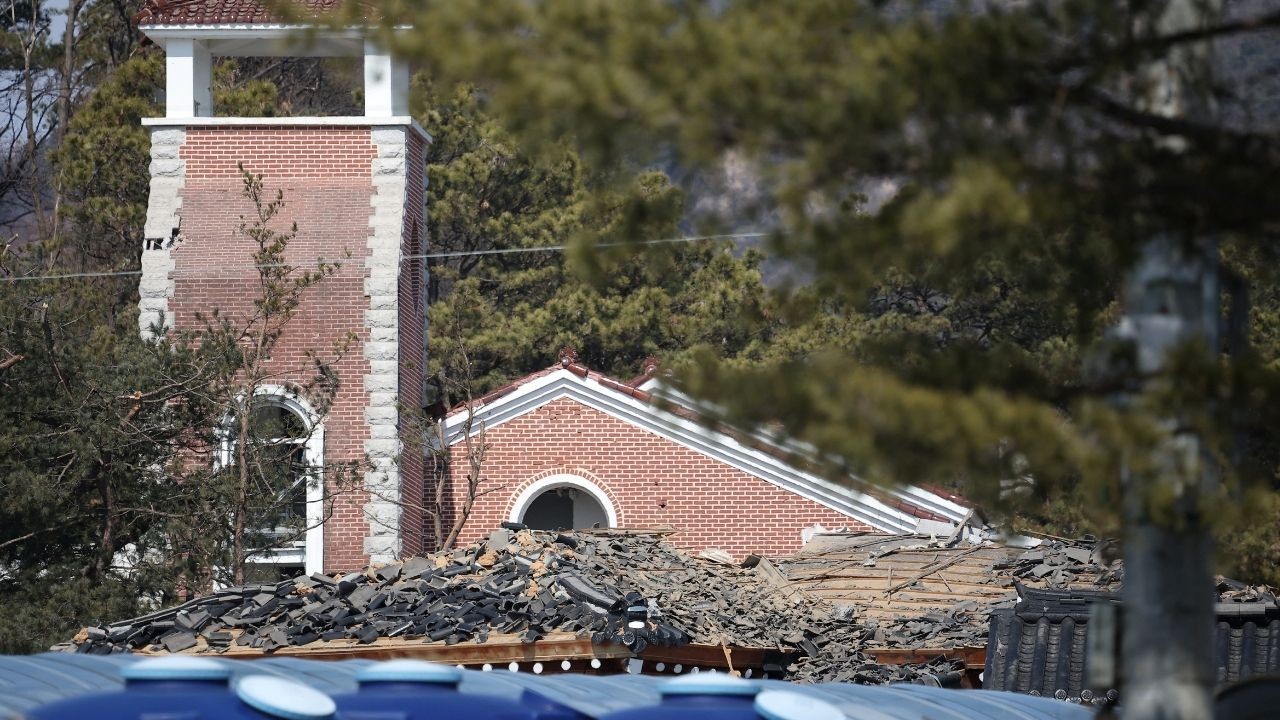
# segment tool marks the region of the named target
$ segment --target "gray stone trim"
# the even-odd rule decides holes
[[[388,562],[398,558],[403,550],[400,476],[398,462],[401,446],[398,430],[399,332],[398,286],[407,194],[407,130],[403,127],[373,127],[370,132],[378,154],[372,162],[373,195],[371,201],[370,232],[367,242],[365,292],[369,299],[365,325],[370,335],[364,345],[364,357],[370,362],[370,373],[364,377],[364,390],[369,396],[364,416],[371,432],[364,449],[370,464],[364,486],[371,496],[363,511],[369,529],[363,547],[371,562]]]
[[[186,139],[186,131],[181,128],[158,126],[151,129],[150,195],[145,224],[141,264],[139,331],[144,339],[152,338],[157,324],[162,330],[174,327],[174,315],[169,306],[174,290],[172,249],[180,224],[181,193],[185,183],[185,163],[180,156],[180,150]]]

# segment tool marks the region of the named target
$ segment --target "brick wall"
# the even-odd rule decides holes
[[[620,527],[674,526],[682,531],[671,538],[675,545],[696,551],[707,548],[724,549],[740,559],[753,552],[774,555],[788,554],[801,548],[800,530],[819,522],[827,528],[844,527],[867,530],[871,528],[831,509],[784,490],[712,458],[566,398],[562,398],[490,430],[485,437],[489,446],[483,469],[484,489],[493,491],[480,498],[459,539],[462,544],[479,539],[506,520],[520,492],[539,479],[562,473],[580,476],[598,485],[613,499]],[[466,463],[459,459],[450,467],[454,511],[460,508]]]
[[[406,189],[406,206],[401,255],[406,258],[401,267],[398,286],[399,338],[399,401],[405,409],[421,407],[426,360],[426,260],[412,257],[427,252],[426,202],[424,177],[411,173]],[[425,487],[425,468],[423,455],[419,452],[404,452],[400,459],[401,481],[401,499],[404,509],[401,527],[405,529],[402,536],[404,554],[417,554],[424,550],[422,529],[424,520],[422,509]],[[407,167],[420,169],[425,167],[425,147],[422,137],[411,133],[407,149]],[[419,448],[422,441],[412,442],[402,435],[410,431],[402,419],[401,430],[404,447]]]
[[[370,398],[363,385],[371,363],[362,355],[362,345],[369,337],[365,315],[371,304],[364,286],[370,229],[373,163],[377,153],[369,127],[189,127],[179,155],[186,165],[180,208],[182,239],[173,249],[173,296],[170,304],[177,328],[195,327],[197,312],[207,314],[216,309],[225,316],[243,318],[260,292],[257,271],[251,268],[254,242],[236,233],[241,215],[251,216],[254,208],[244,196],[238,162],[253,173],[261,173],[272,198],[277,189],[283,191],[285,205],[275,224],[283,232],[296,222],[299,233],[287,250],[288,261],[300,268],[314,268],[318,257],[335,260],[350,252],[338,272],[307,292],[302,308],[291,320],[269,366],[283,385],[309,378],[307,351],[330,357],[335,342],[351,333],[356,338],[336,366],[340,387],[325,420],[325,463],[363,460],[370,431],[364,412]],[[325,525],[324,566],[331,569],[358,568],[368,560],[361,545],[369,527],[363,512],[369,495],[357,482],[336,486],[331,477],[326,484],[334,497],[332,515]],[[407,329],[400,361],[401,386],[407,402],[417,402],[424,351],[420,285],[403,273],[397,290],[401,327]],[[411,132],[409,175],[404,244],[413,243],[411,216],[425,235],[422,207],[422,146]],[[421,462],[406,468],[405,487],[422,488]],[[416,536],[405,548],[417,549]]]

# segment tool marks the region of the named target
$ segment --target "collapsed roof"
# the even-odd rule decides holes
[[[808,596],[785,593],[761,578],[760,570],[687,555],[668,544],[660,533],[607,530],[562,533],[503,529],[473,546],[337,576],[316,574],[272,584],[225,588],[175,607],[125,621],[85,628],[72,643],[56,648],[86,653],[221,654],[232,657],[278,653],[304,655],[337,649],[474,648],[488,644],[526,645],[570,636],[641,659],[655,648],[708,648],[732,669],[735,657],[744,665],[754,650],[759,672],[808,679],[881,683],[948,674],[953,668],[944,660],[927,669],[881,666],[859,651],[865,633],[856,624],[834,617],[826,604]]]
[[[1112,556],[1113,545],[1100,541],[1049,541],[1032,548],[1015,548],[986,541],[972,542],[961,537],[940,537],[916,534],[892,535],[872,533],[819,533],[795,556],[774,561],[778,571],[778,582],[833,605],[840,612],[855,617],[869,632],[867,646],[894,648],[934,648],[982,647],[986,644],[988,616],[993,609],[1011,606],[1019,598],[1017,586],[1118,590],[1123,578],[1123,563]]]

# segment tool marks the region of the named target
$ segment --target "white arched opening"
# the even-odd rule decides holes
[[[288,388],[276,385],[264,385],[255,389],[252,413],[267,415],[276,414],[278,421],[269,424],[280,429],[259,440],[280,449],[292,459],[289,486],[280,490],[294,497],[292,514],[299,515],[305,529],[301,539],[285,542],[248,559],[253,565],[273,565],[282,568],[299,568],[307,574],[323,572],[324,468],[324,425],[321,418],[304,399]],[[234,435],[230,428],[234,418],[228,417],[219,462],[225,466],[234,463]]]
[[[617,527],[618,521],[616,509],[604,490],[594,483],[580,476],[568,474],[557,474],[535,481],[516,498],[509,515],[509,521],[524,523],[535,529],[583,528],[588,528],[597,523],[603,527]]]

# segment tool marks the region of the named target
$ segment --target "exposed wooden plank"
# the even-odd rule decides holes
[[[927,576],[963,560],[964,556],[971,553],[966,552],[958,556],[944,560],[940,560],[937,565],[924,569],[916,575],[903,581],[889,589],[887,593],[892,594],[898,590],[902,589],[911,585]]]
[[[777,587],[782,587],[790,585],[791,581],[771,562],[766,558],[760,558],[755,568],[755,572],[763,578],[769,585]]]
[[[920,561],[894,562],[878,562],[873,566],[859,562],[835,563],[829,565],[804,567],[786,566],[780,568],[789,579],[797,581],[830,575],[854,572],[866,572],[872,574],[892,569],[897,573],[910,574],[937,564],[927,559],[921,559]],[[965,572],[976,575],[989,575],[996,570],[993,565],[963,561],[947,567],[955,567],[958,572]],[[946,558],[942,557],[939,562],[945,562]]]
[[[813,577],[791,576],[790,583],[805,584],[830,580],[843,580],[860,581],[866,584],[874,584],[891,574],[897,575],[900,579],[909,573],[897,568],[860,568],[838,570]],[[989,585],[1002,578],[995,578],[988,572],[969,572],[954,566],[938,573],[938,577],[945,577],[951,582],[966,582],[976,585]]]
[[[589,637],[580,638],[572,633],[552,633],[533,643],[523,643],[518,635],[494,635],[485,643],[459,643],[452,645],[384,638],[365,644],[347,640],[314,643],[301,647],[286,646],[268,654],[253,648],[234,646],[222,653],[201,653],[211,657],[248,661],[271,657],[294,657],[319,660],[358,659],[381,660],[403,658],[421,659],[456,665],[506,665],[512,662],[524,663],[538,662],[558,664],[561,660],[580,661],[625,661],[632,656],[628,648],[621,645],[594,645]],[[640,657],[650,662],[680,663],[690,667],[727,668],[724,646],[692,645],[647,648]],[[735,668],[762,668],[765,654],[773,649],[741,647],[730,647]]]
[[[881,663],[898,665],[907,664],[921,664],[940,657],[964,661],[965,668],[982,669],[985,665],[986,647],[956,647],[954,648],[867,648],[865,651]]]
[[[808,591],[812,594],[830,601],[843,601],[847,603],[859,603],[871,605],[902,603],[920,601],[952,604],[970,599],[990,601],[1013,597],[1012,592],[977,595],[960,595],[943,591],[935,592],[921,591],[901,592],[895,593],[892,600],[886,600],[882,588],[864,592],[838,591],[825,591],[819,588]]]
[[[954,597],[974,597],[996,595],[1003,595],[1012,590],[1012,585],[986,585],[954,582],[946,583],[933,579],[917,581],[910,589],[934,592],[942,592]],[[822,582],[803,586],[806,591],[812,593],[823,592],[844,592],[864,594],[868,596],[883,596],[887,587],[886,582],[889,578],[882,580],[870,580],[858,583],[841,582],[837,583]]]
[[[926,547],[877,552],[872,547],[856,551],[840,552],[807,553],[793,556],[785,560],[786,563],[820,563],[826,561],[839,561],[862,560],[872,555],[881,556],[885,559],[894,558],[909,558],[921,556],[928,557],[935,553],[953,553],[976,548],[978,557],[993,561],[1005,561],[1016,557],[1018,553],[998,546],[966,546],[968,547],[949,548]]]
[[[679,663],[688,668],[696,667],[705,668],[728,668],[725,650],[723,646],[695,645],[668,647],[649,647],[639,656],[647,662],[663,662],[669,665]],[[746,668],[758,669],[763,667],[765,656],[770,650],[758,648],[729,647],[734,669],[740,671]]]
[[[580,638],[572,633],[551,633],[539,641],[526,644],[516,635],[492,635],[486,643],[458,643],[451,645],[393,638],[380,638],[366,645],[352,640],[337,640],[329,642],[318,642],[303,646],[285,646],[267,654],[256,648],[233,645],[223,653],[202,653],[220,658],[239,659],[285,656],[319,659],[364,658],[416,658],[453,664],[500,663],[531,661],[546,661],[580,658],[625,658],[631,655],[624,645],[593,645],[589,637]],[[205,646],[199,645],[184,654],[191,654]]]

